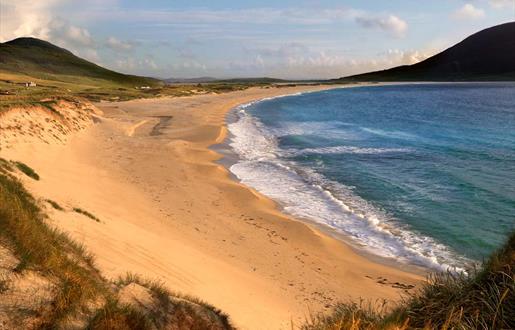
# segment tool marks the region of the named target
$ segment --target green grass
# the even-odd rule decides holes
[[[515,329],[515,233],[513,233],[503,247],[489,258],[480,269],[469,274],[447,272],[434,274],[429,277],[428,281],[417,294],[412,296],[390,312],[385,312],[384,308],[364,304],[342,303],[337,306],[331,315],[317,315],[310,318],[302,328],[306,330],[339,329],[468,329]]]
[[[22,172],[29,177],[35,180],[39,180],[40,178],[39,176],[32,168],[25,164],[21,162],[17,161],[18,162],[14,162],[14,165]]]
[[[137,85],[158,85],[159,81],[156,79],[123,74],[106,69],[76,56],[64,49],[51,44],[45,41],[32,38],[20,38],[12,41],[0,44],[0,56],[3,60],[0,64],[0,69],[9,71],[23,73],[41,79],[50,80],[57,75],[83,77],[100,79],[130,86]]]
[[[271,85],[256,83],[231,83],[217,82],[193,85],[188,84],[159,85],[147,90],[137,89],[133,86],[128,86],[115,82],[96,78],[80,76],[56,75],[48,78],[53,80],[47,80],[23,74],[4,71],[0,69],[0,91],[4,91],[10,94],[0,96],[0,111],[16,107],[38,106],[46,108],[51,111],[57,100],[62,99],[74,100],[83,98],[94,102],[105,101],[124,101],[133,99],[163,97],[163,96],[174,97],[190,96],[198,94],[217,93],[217,94],[243,90],[252,87],[267,87]],[[37,82],[37,87],[25,88],[19,84],[28,80]]]
[[[89,212],[80,208],[74,207],[73,210],[75,212],[83,215],[97,222],[100,222],[100,220],[95,216]]]
[[[0,111],[18,106],[41,106],[53,111],[52,100],[44,102],[41,100],[50,98],[56,100],[69,97],[78,97],[97,102],[102,100],[113,101],[122,101],[140,98],[147,98],[165,96],[188,96],[200,93],[223,93],[241,90],[255,86],[267,86],[277,81],[273,79],[258,79],[226,81],[219,81],[203,84],[179,84],[167,85],[156,79],[127,75],[109,70],[75,56],[66,50],[55,46],[43,41],[31,38],[23,38],[11,42],[0,44],[0,93]],[[36,87],[25,87],[24,83],[29,81],[36,82]],[[141,89],[142,86],[149,86],[151,89]]]

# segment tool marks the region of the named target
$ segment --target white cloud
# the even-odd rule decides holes
[[[491,0],[489,1],[491,6],[497,9],[506,8],[514,8],[515,6],[515,2],[512,0]]]
[[[355,18],[355,21],[360,25],[366,28],[377,28],[390,33],[398,37],[402,36],[407,32],[408,25],[405,21],[394,15],[390,15],[386,17],[379,17],[364,15],[360,15]]]
[[[398,65],[409,65],[417,63],[426,59],[435,53],[430,51],[408,50],[390,49],[386,53],[383,62],[389,66]]]
[[[16,0],[18,1],[2,2],[2,15],[0,23],[0,41],[4,41],[24,36],[31,36],[45,39],[49,39],[49,33],[51,29],[50,25],[55,18],[53,12],[55,8],[68,1],[62,0],[43,0],[39,1],[23,0]],[[71,35],[79,33],[81,31],[69,31]]]
[[[142,63],[148,67],[154,70],[156,70],[158,69],[158,65],[156,64],[154,60],[146,58],[142,60]]]
[[[454,12],[453,16],[458,19],[469,20],[479,19],[484,17],[485,13],[483,9],[477,8],[473,5],[469,3],[465,4],[465,5]]]
[[[360,26],[367,28],[377,28],[391,33],[396,36],[402,36],[408,28],[407,22],[395,15],[377,15],[373,13],[344,7],[327,8],[314,10],[307,7],[286,8],[288,9],[270,8],[225,9],[221,10],[195,9],[173,10],[139,10],[136,14],[124,10],[96,12],[95,20],[114,20],[130,22],[136,19],[140,22],[156,27],[175,27],[179,29],[186,28],[190,34],[196,30],[216,32],[217,24],[261,24],[316,26],[356,21]]]
[[[76,52],[77,57],[78,56],[85,59],[96,63],[99,64],[101,61],[100,57],[98,53],[95,49],[82,49]]]
[[[360,28],[369,29],[399,37],[404,36],[408,30],[408,22],[393,14],[383,14],[343,7],[319,8],[296,6],[289,8],[257,8],[214,10],[205,9],[143,10],[131,10],[119,8],[116,0],[91,0],[80,2],[69,0],[12,0],[2,4],[2,19],[0,23],[0,42],[20,36],[33,36],[47,40],[69,49],[80,56],[98,63],[103,62],[125,72],[141,74],[163,74],[163,69],[183,76],[200,75],[230,75],[234,76],[265,75],[295,78],[330,78],[403,64],[409,64],[424,57],[425,52],[392,50],[383,54],[353,55],[342,55],[342,45],[329,45],[340,40],[318,40],[315,34],[344,29],[355,31]],[[100,22],[108,26],[116,23],[123,26],[136,22],[140,25],[158,29],[162,34],[167,29],[172,31],[171,35],[180,37],[168,40],[170,48],[175,45],[168,64],[163,55],[158,62],[150,56],[141,54],[137,43],[115,36],[96,38],[85,28],[92,22]],[[221,39],[229,46],[235,48],[235,42],[247,44],[244,54],[238,53],[229,57],[221,53],[217,46],[209,43]],[[305,40],[281,43],[282,37],[273,38],[283,28],[286,34],[296,30],[297,37],[292,33],[290,40],[299,40],[298,33],[309,35]],[[199,41],[189,44],[180,39],[185,36]],[[215,46],[214,55],[204,53],[208,46]],[[261,29],[258,25],[265,25],[267,29]],[[156,54],[164,51],[155,49]]]
[[[253,48],[247,49],[248,53],[255,56],[249,56],[247,60],[234,60],[225,67],[223,71],[228,71],[240,76],[276,76],[294,79],[325,78],[334,78],[403,65],[413,64],[423,60],[435,54],[439,48],[430,47],[418,50],[409,50],[392,49],[379,54],[369,54],[369,56],[346,56],[333,50],[315,50],[302,43],[297,43],[292,48],[289,43],[275,47]]]
[[[149,70],[154,71],[158,69],[158,66],[152,58],[137,59],[133,57],[123,57],[125,58],[120,58],[115,61],[115,64],[117,68],[124,71],[128,71]]]
[[[90,55],[90,58],[96,58],[98,55],[93,56],[93,50],[95,43],[88,30],[82,27],[72,24],[68,20],[58,17],[55,13],[55,9],[68,1],[64,0],[44,0],[38,1],[22,0],[19,0],[8,3],[2,3],[2,15],[0,23],[0,41],[5,41],[19,37],[34,37],[50,41],[62,47],[68,48],[77,53],[81,51]]]
[[[59,44],[66,47],[66,46],[71,47],[75,46],[84,47],[90,47],[94,46],[94,42],[88,30],[71,24],[66,20],[59,18],[55,18],[50,21],[45,27],[46,32],[44,36],[34,35],[37,37],[42,37],[51,41]]]
[[[265,67],[265,62],[263,58],[259,54],[255,57],[254,62],[254,64],[259,67]]]
[[[131,50],[134,46],[134,42],[125,41],[121,41],[114,37],[110,37],[106,40],[105,44],[107,47],[113,50],[120,52],[127,51]]]

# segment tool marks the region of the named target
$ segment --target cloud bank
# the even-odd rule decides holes
[[[400,6],[396,7],[377,2],[365,9],[352,8],[344,5],[326,7],[318,0],[280,9],[279,4],[263,0],[262,7],[253,8],[241,3],[235,8],[207,4],[202,7],[196,7],[185,2],[168,2],[165,7],[154,2],[130,3],[126,0],[15,0],[2,2],[2,16],[0,20],[0,42],[23,36],[32,36],[50,41],[96,63],[129,73],[164,77],[171,76],[191,77],[208,75],[221,77],[244,76],[274,76],[288,78],[330,78],[417,62],[431,55],[477,29],[478,22],[486,22],[493,12],[502,13],[513,6],[513,0],[471,0],[464,2],[457,9],[435,16],[423,11],[435,5],[424,2],[415,12]],[[435,47],[430,46],[439,36],[432,34],[434,21],[461,30],[453,35],[446,33],[444,42]],[[463,28],[476,24],[474,30]]]
[[[486,15],[483,9],[477,8],[473,5],[469,3],[468,3],[463,6],[454,12],[454,17],[458,19],[470,20],[474,20],[482,18]]]

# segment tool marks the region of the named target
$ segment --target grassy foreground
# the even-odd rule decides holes
[[[158,283],[144,280],[136,276],[128,276],[116,282],[110,282],[103,278],[95,267],[93,257],[81,246],[59,231],[48,226],[45,220],[45,215],[35,199],[26,191],[15,175],[18,164],[0,159],[0,247],[9,251],[17,261],[9,268],[5,261],[10,258],[0,255],[0,329],[4,326],[37,329],[63,329],[74,328],[97,329],[154,329],[169,328],[172,324],[174,329],[232,329],[227,316],[217,309],[199,300],[171,293]],[[30,296],[28,304],[23,302],[24,290],[19,284],[25,279],[31,286],[41,282],[47,283],[44,290],[38,291]],[[138,298],[146,298],[146,303],[134,303],[133,292],[139,293]]]
[[[312,317],[302,328],[306,330],[347,329],[365,329],[369,330],[384,329],[499,329],[515,329],[515,233],[512,233],[505,245],[490,257],[479,270],[474,271],[470,275],[450,273],[436,274],[430,276],[428,281],[417,294],[404,301],[394,310],[387,312],[382,312],[374,306],[352,303],[338,305],[331,315],[321,315]]]

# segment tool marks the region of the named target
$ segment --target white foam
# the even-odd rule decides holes
[[[282,155],[287,156],[296,156],[314,154],[374,154],[395,153],[399,153],[408,152],[411,150],[407,148],[363,148],[352,146],[333,146],[331,147],[310,148],[298,149],[288,149],[281,152]]]
[[[400,131],[385,131],[385,130],[362,127],[361,129],[366,132],[372,134],[391,138],[404,139],[409,140],[416,139],[419,138],[415,135],[408,133]]]
[[[358,148],[341,146],[337,147],[285,151],[278,148],[276,136],[264,127],[260,122],[245,111],[247,104],[236,109],[239,119],[235,122],[228,125],[230,131],[233,135],[229,143],[241,160],[229,169],[245,184],[276,200],[283,206],[285,211],[296,217],[307,219],[330,227],[347,235],[356,243],[371,253],[384,257],[396,259],[401,262],[412,263],[442,270],[453,269],[460,270],[470,261],[457,255],[447,247],[431,238],[420,234],[399,223],[352,192],[352,188],[329,180],[313,170],[285,160],[277,156],[289,153],[339,153],[343,152],[360,153],[407,152],[407,149],[392,149]]]
[[[320,135],[320,132],[324,132],[324,137],[333,139],[358,140],[362,138],[355,132],[346,131],[342,130],[342,126],[354,126],[343,122],[337,121],[320,121],[318,122],[307,122],[303,123],[295,122],[281,122],[281,127],[277,129],[271,129],[271,131],[275,136],[279,137],[291,135]]]

